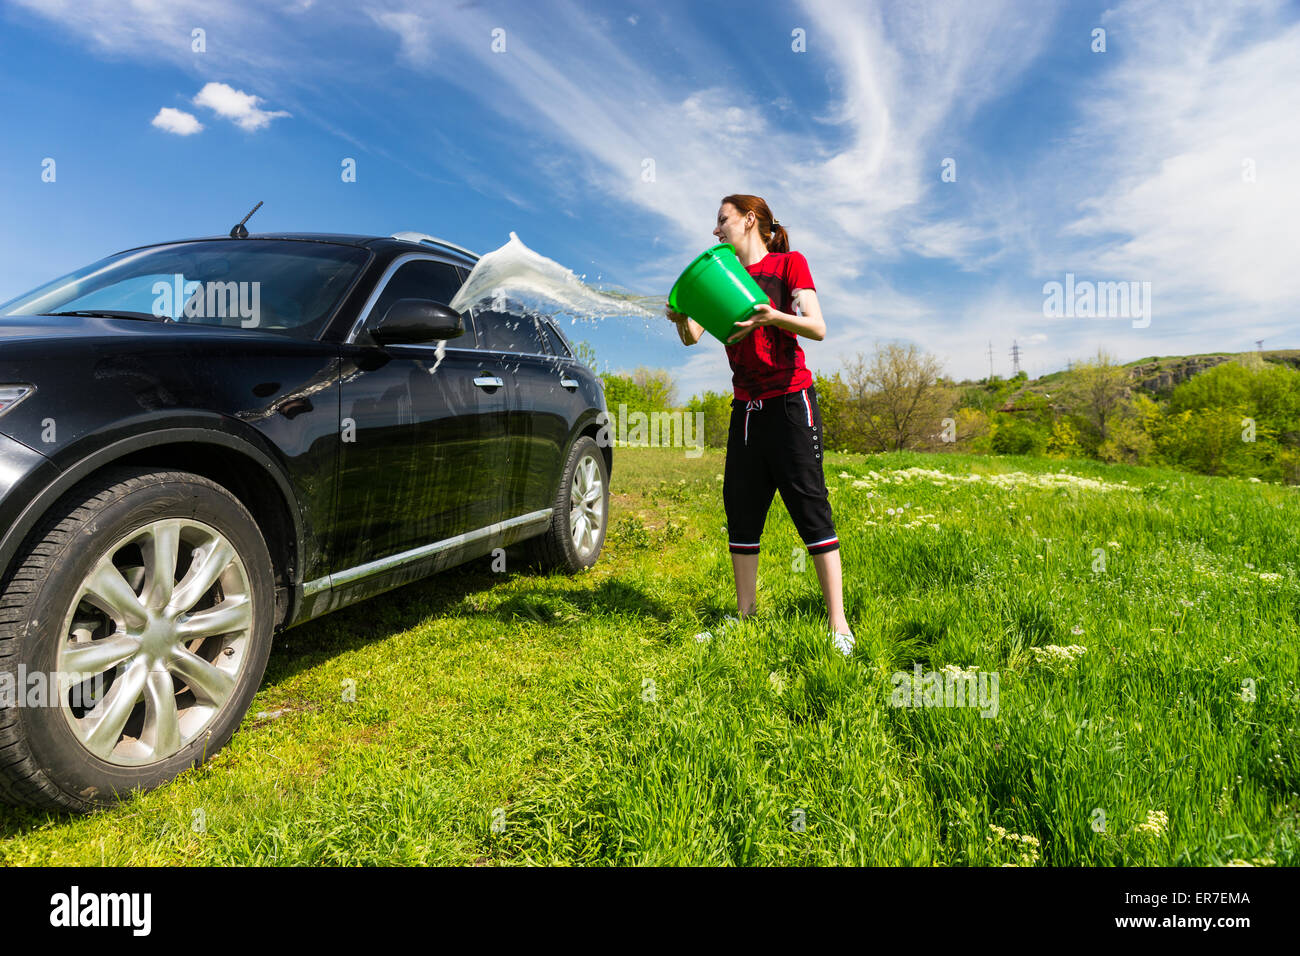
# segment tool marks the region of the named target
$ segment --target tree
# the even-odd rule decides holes
[[[976,407],[959,407],[954,414],[955,426],[955,440],[948,446],[952,450],[959,450],[980,453],[986,453],[991,450],[991,420],[986,412]]]
[[[649,407],[657,409],[672,409],[676,403],[676,384],[669,372],[663,369],[651,369],[640,365],[632,374],[631,378],[641,391]]]
[[[611,414],[617,416],[620,405],[626,405],[629,411],[637,410],[648,411],[644,406],[644,395],[630,377],[608,372],[600,376],[602,383],[607,406]]]
[[[1050,433],[1047,440],[1046,449],[1048,456],[1056,458],[1078,458],[1083,457],[1085,453],[1078,441],[1078,433],[1068,416],[1060,416],[1053,421]]]
[[[593,347],[585,340],[577,343],[574,347],[575,357],[593,371],[598,373],[598,362],[596,353]]]
[[[1112,421],[1122,413],[1128,404],[1128,372],[1111,354],[1100,348],[1095,359],[1074,363],[1063,391],[1067,402],[1083,415],[1096,430],[1099,442],[1104,443],[1109,439]]]
[[[1022,418],[1010,413],[997,413],[994,417],[994,426],[991,441],[991,449],[998,454],[1011,454],[1042,455],[1048,442],[1048,436],[1045,430],[1030,419]]]
[[[721,393],[707,391],[701,396],[692,397],[686,406],[686,411],[691,414],[703,412],[703,444],[708,447],[725,447],[727,443],[732,409],[732,397],[730,393]]]
[[[630,375],[607,372],[600,376],[604,388],[607,406],[615,415],[620,404],[625,404],[629,411],[642,411],[646,412],[672,410],[675,406],[676,384],[667,370],[659,369],[649,369],[643,366],[637,369]]]
[[[892,343],[878,347],[869,359],[860,354],[846,366],[846,381],[850,400],[854,408],[854,430],[863,436],[864,450],[902,450],[935,441],[943,429],[942,420],[955,403],[951,391],[937,384],[943,367],[935,357],[921,351],[913,344],[905,346]]]
[[[860,451],[865,450],[854,446],[853,426],[850,420],[851,405],[847,387],[837,371],[833,376],[827,377],[819,373],[814,374],[814,383],[823,424],[823,448],[830,450],[845,450]]]

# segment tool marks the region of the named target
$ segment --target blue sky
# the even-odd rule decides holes
[[[530,247],[590,278],[660,295],[711,236],[719,198],[733,191],[763,195],[809,262],[829,329],[825,342],[803,342],[810,366],[828,374],[878,341],[916,342],[958,377],[987,375],[991,339],[996,372],[1008,375],[1014,339],[1032,376],[1105,347],[1121,358],[1225,349],[1300,347],[1300,271],[1295,264],[1300,202],[1300,8],[1295,2],[997,2],[618,3],[208,0],[11,0],[0,7],[0,55],[5,125],[0,144],[0,301],[121,247],[225,231],[260,198],[253,231],[431,232],[483,253],[504,243],[513,229]],[[673,369],[683,393],[729,389],[730,371],[718,342],[682,349],[667,323],[615,320],[570,328],[615,369],[645,364]],[[1082,280],[1151,282],[1152,322],[1043,315],[1044,285],[1070,272]],[[343,159],[356,159],[357,182],[341,181]],[[55,182],[41,181],[44,159],[55,160]],[[955,161],[956,181],[941,180],[944,159]],[[205,30],[205,51],[193,50],[193,29]],[[1095,29],[1105,30],[1105,52],[1093,52]]]

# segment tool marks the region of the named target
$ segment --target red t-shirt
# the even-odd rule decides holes
[[[757,327],[741,341],[725,346],[732,370],[735,398],[744,401],[767,398],[801,390],[813,385],[813,376],[805,365],[804,354],[794,333],[773,325]],[[792,251],[787,253],[770,252],[761,260],[745,268],[768,296],[770,305],[785,313],[794,314],[793,292],[801,287],[816,291],[806,260],[800,252]]]

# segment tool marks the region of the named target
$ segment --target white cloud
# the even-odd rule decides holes
[[[162,107],[151,122],[152,125],[167,132],[182,136],[188,136],[200,132],[204,127],[194,115],[184,111],[169,107]]]
[[[976,248],[987,243],[991,238],[988,233],[971,223],[951,220],[929,223],[922,223],[909,230],[904,241],[908,248],[926,257],[950,259],[965,264],[974,256]]]
[[[208,82],[193,99],[194,105],[210,108],[219,115],[230,120],[246,131],[256,131],[269,125],[272,119],[291,115],[285,111],[268,111],[260,108],[261,98],[247,93],[220,82]]]
[[[1094,97],[1084,100],[1085,114],[1078,133],[1097,144],[1096,176],[1065,233],[1090,252],[1091,266],[1106,277],[1152,280],[1159,309],[1176,310],[1195,304],[1236,311],[1300,304],[1300,271],[1295,268],[1296,223],[1300,218],[1300,128],[1294,113],[1300,88],[1300,23],[1283,24],[1287,6],[1277,2],[1190,4],[1175,15],[1144,0],[1136,0],[1111,11],[1106,25],[1124,34],[1127,50]],[[1254,183],[1242,177],[1247,160],[1254,166]]]
[[[151,61],[162,60],[195,70],[212,62],[196,56],[191,47],[191,31],[198,26],[208,30],[210,43],[214,35],[244,38],[275,35],[278,45],[286,32],[275,28],[281,8],[276,4],[250,3],[236,0],[117,0],[14,0],[15,5],[45,18],[51,25],[83,38],[93,49],[112,55],[147,55]],[[283,48],[244,41],[224,45],[221,54],[222,65],[243,74],[248,69],[272,65],[285,59]]]
[[[417,68],[426,65],[432,60],[434,52],[432,24],[416,12],[366,11],[376,24],[397,36],[399,43],[398,59]]]

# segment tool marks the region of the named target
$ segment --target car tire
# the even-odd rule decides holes
[[[153,789],[215,754],[232,737],[260,684],[268,659],[274,622],[274,577],[267,546],[251,514],[232,493],[204,477],[184,472],[112,468],[66,492],[34,532],[9,576],[0,583],[0,692],[7,678],[10,692],[0,704],[0,800],[56,810],[86,811],[111,804],[132,792]],[[44,699],[35,690],[35,674],[46,675]],[[64,687],[58,675],[77,675]]]
[[[545,570],[557,569],[571,574],[593,566],[598,558],[608,525],[609,499],[608,468],[603,454],[595,441],[589,436],[585,435],[578,438],[570,449],[557,491],[550,525],[545,534],[528,542],[528,556],[534,564]]]

